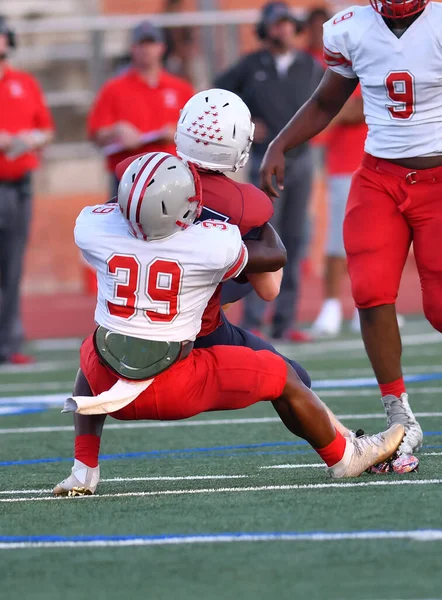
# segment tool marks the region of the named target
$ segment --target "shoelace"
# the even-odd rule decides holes
[[[383,443],[382,434],[370,435],[372,436],[364,435],[359,437],[354,440],[354,444],[355,452],[360,457],[365,451],[366,445],[372,446],[376,446],[380,447]]]
[[[415,421],[410,415],[407,409],[403,404],[400,399],[396,399],[384,405],[387,413],[388,423],[389,426],[396,423],[400,423],[404,425],[413,425]]]

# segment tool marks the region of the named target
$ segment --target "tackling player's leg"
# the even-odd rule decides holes
[[[332,477],[346,477],[357,476],[372,465],[386,459],[398,448],[404,433],[404,428],[398,424],[382,434],[357,438],[347,438],[337,431],[330,419],[327,411],[316,395],[303,384],[293,369],[280,357],[267,351],[254,351],[248,348],[219,346],[205,350],[194,350],[188,357],[156,377],[154,383],[141,394],[130,405],[110,415],[120,419],[136,419],[175,420],[187,418],[208,411],[241,409],[263,400],[271,400],[284,423],[291,432],[302,437],[308,441],[325,462]],[[93,347],[92,339],[88,338],[82,348],[81,365],[92,391],[96,394],[110,388],[116,380],[116,376],[100,363]],[[79,461],[75,463],[71,476],[56,487],[53,493],[93,493],[98,483],[99,473],[98,468]],[[98,461],[98,445],[93,448],[96,457],[88,457],[90,462]]]
[[[404,433],[404,428],[400,425],[395,425],[385,432],[376,435],[353,438],[344,437],[332,424],[325,406],[314,393],[302,384],[294,371],[288,365],[287,370],[287,381],[282,394],[273,404],[286,427],[293,433],[307,440],[327,465],[328,474],[333,478],[356,477],[375,464],[386,460],[395,452],[402,440]]]
[[[195,348],[210,348],[217,345],[238,346],[242,346],[250,348],[254,350],[267,350],[281,357],[288,363],[289,363],[296,372],[301,380],[307,387],[311,388],[311,379],[308,373],[304,367],[295,361],[286,357],[278,352],[268,341],[255,335],[249,331],[238,326],[233,325],[227,318],[223,310],[220,311],[221,320],[221,325],[208,335],[198,337],[195,342]]]
[[[208,335],[197,338],[195,343],[195,347],[200,348],[209,348],[219,345],[247,347],[253,350],[266,350],[282,358],[289,364],[306,387],[311,388],[311,379],[308,373],[304,367],[295,361],[286,357],[277,351],[269,342],[238,326],[233,325],[227,318],[223,311],[221,311],[222,324],[214,331]],[[349,438],[353,436],[353,432],[343,425],[326,405],[323,405],[336,429],[343,435]]]
[[[70,476],[61,482],[54,488],[53,492],[58,495],[66,494],[70,492],[74,495],[76,493],[81,494],[94,493],[99,481],[100,471],[98,460],[101,436],[106,415],[83,415],[74,413],[75,440],[74,453],[74,465]],[[80,368],[74,385],[73,395],[88,396],[93,396],[92,392],[86,378]]]

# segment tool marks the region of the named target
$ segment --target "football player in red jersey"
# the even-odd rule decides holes
[[[422,288],[425,315],[436,330],[442,332],[442,265],[439,241],[442,234],[442,81],[439,75],[442,71],[442,4],[427,0],[371,0],[371,6],[354,6],[339,13],[324,25],[324,54],[328,69],[316,91],[271,144],[261,166],[263,190],[277,196],[271,177],[275,174],[277,187],[282,188],[284,176],[284,153],[309,139],[325,128],[339,111],[360,82],[368,131],[362,163],[354,175],[348,201],[344,226],[344,237],[353,297],[358,308],[365,347],[378,381],[388,422],[405,424],[406,434],[401,448],[402,456],[392,466],[396,472],[406,471],[409,465],[407,457],[419,449],[422,443],[422,431],[411,410],[401,368],[401,340],[397,322],[395,304],[402,272],[412,240]]]
[[[271,344],[248,331],[229,322],[220,306],[243,298],[252,288],[251,282],[256,286],[260,284],[265,273],[274,278],[286,261],[285,250],[279,237],[268,222],[273,214],[273,204],[269,197],[255,186],[248,183],[240,183],[226,176],[225,172],[236,172],[247,163],[254,130],[250,112],[244,102],[234,93],[219,89],[211,89],[194,95],[182,109],[175,138],[178,157],[195,165],[199,173],[202,187],[203,209],[199,220],[218,219],[238,226],[249,250],[249,261],[246,271],[248,283],[229,282],[218,287],[204,312],[201,330],[195,343],[195,348],[207,348],[216,345],[244,346],[257,350],[267,350],[279,354]],[[286,358],[306,386],[311,387],[311,380],[306,370],[298,362]],[[116,175],[119,180],[132,159],[126,159],[117,166]],[[279,291],[278,283],[274,296],[264,298],[270,302]]]

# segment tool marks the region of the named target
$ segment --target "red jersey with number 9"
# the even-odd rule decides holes
[[[144,339],[181,342],[195,339],[200,329],[202,316],[209,300],[221,282],[239,275],[247,263],[247,251],[242,241],[239,229],[227,223],[211,220],[190,227],[167,238],[146,242],[131,235],[126,221],[116,203],[85,208],[80,214],[75,225],[75,240],[85,259],[97,271],[98,293],[95,315],[95,322],[115,332]]]
[[[378,158],[394,159],[442,154],[442,4],[431,1],[413,23],[401,34],[390,29],[381,16],[370,6],[354,6],[342,11],[324,24],[324,57],[329,69],[347,78],[359,78],[364,104],[364,111],[368,128],[365,151]]]

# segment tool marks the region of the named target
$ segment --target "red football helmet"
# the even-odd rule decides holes
[[[390,19],[402,19],[416,14],[422,11],[430,0],[370,0],[372,7],[383,16]]]

